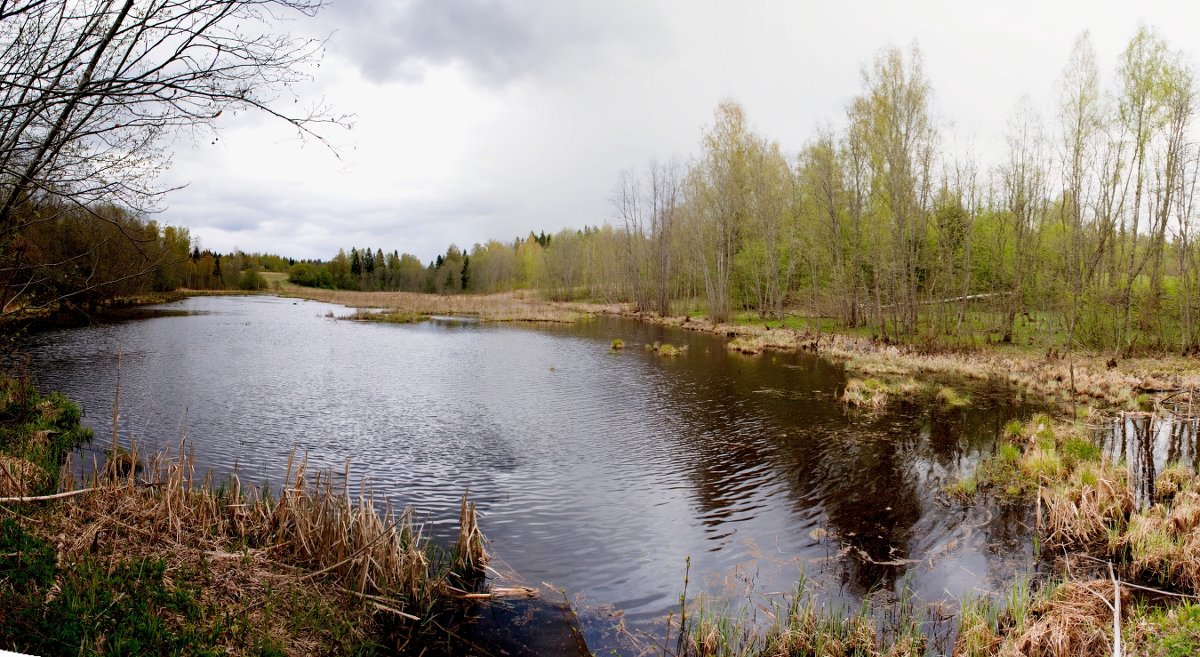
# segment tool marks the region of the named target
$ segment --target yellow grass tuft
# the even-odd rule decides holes
[[[1044,511],[1043,531],[1046,535],[1047,544],[1087,550],[1095,550],[1104,553],[1108,551],[1112,533],[1121,531],[1125,526],[1134,508],[1134,501],[1125,470],[1105,461],[1075,471],[1068,480],[1041,488],[1041,500]]]
[[[0,455],[0,496],[6,497],[15,496],[25,496],[45,485],[47,477],[43,469],[26,459],[4,455]]]
[[[1112,640],[1113,612],[1110,606],[1114,596],[1113,583],[1108,580],[1093,580],[1085,582],[1069,582],[1056,587],[1049,596],[1034,602],[1029,612],[1033,620],[1027,624],[1023,631],[1008,637],[998,653],[1005,657],[1107,657],[1112,654]],[[1128,593],[1122,588],[1122,609],[1128,608]]]

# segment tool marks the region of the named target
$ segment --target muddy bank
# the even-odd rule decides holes
[[[1042,354],[1000,345],[968,349],[897,343],[841,334],[712,322],[708,319],[636,313],[626,304],[554,304],[577,312],[621,316],[655,324],[729,337],[728,348],[748,355],[772,351],[805,351],[844,363],[848,371],[860,376],[902,377],[926,374],[947,374],[970,379],[1006,381],[1028,396],[1059,404],[1064,410],[1076,405],[1100,411],[1153,410],[1155,400],[1170,393],[1200,388],[1200,367],[1193,358],[1167,355],[1116,360],[1107,355],[1090,353],[1063,354],[1052,350]]]

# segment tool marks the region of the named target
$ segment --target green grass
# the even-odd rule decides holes
[[[1178,605],[1153,610],[1141,617],[1135,626],[1128,654],[1146,657],[1190,657],[1200,654],[1200,603],[1186,601]]]
[[[978,481],[974,476],[970,476],[947,484],[943,487],[943,491],[949,496],[966,501],[973,499],[977,492],[978,488]]]
[[[92,439],[92,431],[80,425],[81,412],[78,406],[61,394],[40,395],[29,379],[3,378],[0,382],[0,453],[11,459],[31,463],[41,474],[24,483],[30,484],[21,494],[43,494],[56,491],[61,466],[67,454],[77,446]]]
[[[645,345],[646,349],[654,352],[661,356],[669,358],[679,356],[686,352],[688,346],[678,346],[668,343],[663,343],[656,341],[654,343]]]
[[[1062,452],[1070,464],[1074,464],[1099,460],[1102,454],[1100,448],[1091,441],[1085,438],[1077,437],[1070,437],[1063,441],[1062,448]]]
[[[953,388],[946,386],[942,386],[937,392],[935,397],[939,405],[943,407],[953,409],[966,407],[972,403],[969,395],[962,394]]]
[[[1022,453],[1019,446],[1011,443],[1005,443],[1000,445],[998,452],[1000,459],[1004,462],[1010,464],[1015,464],[1020,460]]]
[[[5,646],[36,654],[118,655],[157,654],[221,655],[225,651],[217,649],[227,628],[220,620],[219,610],[202,608],[197,588],[164,579],[165,563],[155,559],[125,559],[106,564],[90,557],[74,564],[59,564],[52,545],[25,532],[16,522],[6,518],[0,526],[0,571],[6,584],[0,588],[1,634]]]

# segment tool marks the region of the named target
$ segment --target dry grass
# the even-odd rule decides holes
[[[384,311],[376,311],[360,309],[349,315],[337,318],[347,320],[367,322],[401,324],[417,323],[428,319],[427,315],[405,311],[390,310]]]
[[[908,400],[920,393],[921,385],[912,379],[893,381],[884,381],[874,378],[859,379],[851,377],[847,382],[841,397],[842,402],[848,407],[875,411],[882,410],[893,400]]]
[[[38,490],[46,484],[46,475],[43,469],[26,459],[4,455],[0,455],[0,496],[6,497],[27,495],[32,491]]]
[[[727,343],[727,349],[747,354],[759,354],[766,350],[787,351],[797,350],[800,346],[797,332],[785,329],[777,329],[773,330],[764,330],[751,334],[743,333],[739,334]]]
[[[1159,490],[1167,489],[1170,494],[1157,496],[1160,501],[1130,519],[1127,531],[1120,537],[1119,546],[1128,550],[1131,575],[1160,584],[1192,591],[1200,591],[1200,496],[1194,475],[1186,480],[1178,468],[1168,468],[1156,480]]]
[[[662,343],[657,341],[651,344],[646,344],[645,348],[656,353],[660,356],[671,358],[679,356],[685,353],[688,349],[687,345],[682,346],[678,346],[668,343]]]
[[[1093,580],[1084,582],[1069,582],[1056,587],[1051,594],[1034,602],[1029,611],[1029,617],[1023,631],[1008,636],[998,653],[1005,657],[1109,657],[1112,653],[1113,600],[1114,590],[1110,580]],[[1122,588],[1122,608],[1128,608],[1129,597],[1127,591]]]
[[[193,458],[181,455],[152,458],[138,481],[132,476],[95,478],[89,483],[94,491],[62,501],[41,513],[37,531],[53,543],[63,564],[98,558],[111,563],[150,559],[165,560],[167,581],[188,579],[200,563],[207,574],[199,591],[206,605],[242,614],[288,654],[321,654],[328,640],[301,627],[275,627],[265,615],[290,598],[318,596],[321,607],[341,616],[344,625],[362,636],[340,637],[338,641],[367,638],[380,631],[379,619],[409,637],[443,604],[482,580],[487,558],[473,505],[463,499],[460,537],[447,559],[433,558],[410,509],[395,515],[390,508],[379,511],[370,497],[351,495],[345,484],[335,485],[331,472],[309,473],[306,462],[290,460],[278,497],[245,489],[235,474],[224,487],[215,487],[211,479],[196,480]],[[227,650],[240,655],[242,649],[230,644]]]
[[[583,313],[560,304],[554,304],[516,293],[505,293],[486,295],[463,294],[459,295],[439,295],[404,292],[377,292],[339,291],[288,285],[278,292],[283,295],[342,305],[355,308],[380,308],[413,315],[461,315],[474,316],[487,321],[518,322],[547,322],[570,323],[582,317]]]
[[[1125,470],[1108,462],[1103,462],[1079,467],[1063,481],[1042,488],[1040,495],[1045,514],[1041,527],[1048,545],[1071,548],[1102,554],[1110,553],[1113,534],[1124,529],[1134,508],[1134,501]]]

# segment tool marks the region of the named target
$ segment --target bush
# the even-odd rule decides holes
[[[240,290],[254,291],[266,288],[266,282],[258,272],[253,270],[244,270],[241,274],[239,279],[238,286]]]

